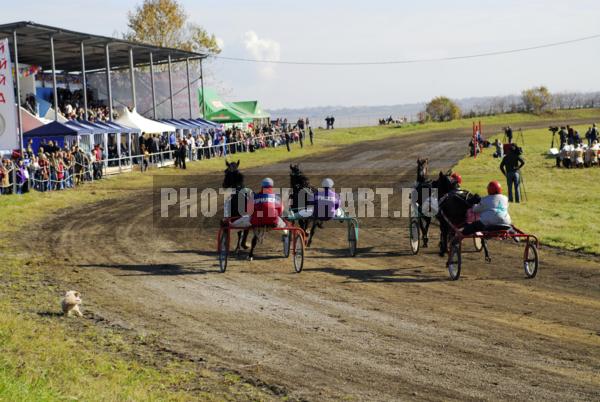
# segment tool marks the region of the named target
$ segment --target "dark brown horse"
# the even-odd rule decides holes
[[[231,195],[228,202],[224,208],[229,208],[225,211],[225,216],[232,218],[238,218],[248,213],[247,209],[247,205],[251,197],[252,192],[244,186],[244,176],[239,170],[240,160],[236,162],[229,162],[225,161],[227,167],[224,171],[225,175],[223,182],[222,187],[231,191]],[[249,231],[248,229],[242,231],[238,231],[238,238],[235,250],[239,254],[240,248],[248,249],[246,243]]]

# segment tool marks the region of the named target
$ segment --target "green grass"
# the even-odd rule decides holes
[[[262,390],[247,384],[236,373],[222,373],[174,358],[157,355],[153,340],[140,340],[130,333],[95,324],[92,320],[65,319],[54,316],[39,316],[39,312],[58,312],[58,297],[64,289],[56,282],[40,257],[33,257],[27,248],[12,247],[22,230],[36,230],[35,224],[62,209],[74,208],[104,199],[123,197],[133,191],[151,186],[153,175],[198,174],[221,171],[224,167],[222,158],[189,164],[186,172],[171,168],[150,170],[147,175],[136,172],[119,175],[72,190],[46,193],[34,192],[20,196],[0,196],[0,253],[2,259],[0,273],[0,401],[109,400],[203,400],[269,399]],[[600,252],[599,219],[593,208],[598,205],[599,181],[589,177],[590,170],[558,171],[552,168],[553,160],[546,160],[541,154],[547,150],[550,136],[546,130],[526,132],[526,156],[528,164],[525,169],[529,202],[510,209],[515,222],[526,229],[539,234],[546,244],[594,252]],[[394,127],[372,127],[315,131],[316,146],[306,145],[302,150],[295,144],[290,154],[284,148],[234,155],[241,160],[243,169],[326,152],[353,143],[421,132],[461,128],[470,129],[472,121],[466,119],[447,123],[432,123]],[[488,152],[476,161],[466,160],[460,163],[458,168],[463,174],[466,187],[482,193],[489,178],[498,177],[497,162],[491,159]],[[576,110],[538,117],[517,114],[482,118],[483,125],[500,125],[531,121],[554,121],[598,117],[598,110]]]
[[[555,169],[555,159],[545,156],[551,144],[551,134],[547,129],[523,131],[525,143],[523,147],[526,164],[522,171],[524,179],[527,200],[520,204],[511,204],[509,211],[515,225],[523,230],[537,235],[542,243],[550,246],[563,248],[569,250],[600,254],[600,169],[597,167],[581,169]],[[485,194],[487,182],[497,178],[506,189],[506,181],[499,170],[499,160],[492,157],[493,151],[491,147],[476,159],[468,158],[461,161],[455,168],[463,176],[463,187],[480,194]],[[584,133],[589,126],[576,126],[580,133]],[[519,139],[518,145],[523,146]]]

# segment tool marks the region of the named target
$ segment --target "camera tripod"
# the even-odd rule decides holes
[[[514,143],[517,144],[518,139],[520,139],[522,143],[522,145],[525,145],[523,133],[522,128],[519,128],[516,134],[516,137],[513,133],[514,140],[515,139]],[[504,131],[503,142],[503,143],[507,143],[507,140],[506,131]]]

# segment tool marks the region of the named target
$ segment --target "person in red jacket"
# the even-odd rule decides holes
[[[284,227],[285,225],[281,217],[283,211],[283,207],[279,195],[273,193],[273,180],[269,178],[265,178],[261,184],[262,188],[261,191],[254,195],[254,199],[253,201],[254,207],[250,221],[253,226],[269,226]]]
[[[243,216],[231,223],[231,227],[242,228],[254,227],[254,234],[248,258],[251,262],[253,259],[253,254],[259,238],[264,234],[263,227],[273,227],[282,228],[286,227],[286,223],[281,217],[283,210],[281,199],[277,194],[273,193],[273,180],[269,178],[265,178],[262,182],[260,192],[254,194],[252,206],[253,206],[251,214]],[[285,235],[286,230],[282,232]]]
[[[253,195],[251,214],[243,216],[232,223],[231,226],[237,228],[246,228],[251,226],[260,227],[264,226],[279,227],[285,227],[286,225],[281,216],[283,212],[283,207],[279,195],[273,193],[273,180],[269,178],[264,178],[261,184],[261,191]]]

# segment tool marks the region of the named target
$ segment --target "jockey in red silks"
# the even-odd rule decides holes
[[[250,221],[253,226],[271,226],[284,227],[285,225],[281,217],[283,211],[283,207],[279,195],[273,193],[273,180],[269,178],[264,178],[261,184],[262,188],[261,191],[254,195],[254,207]]]
[[[251,215],[243,216],[232,223],[232,226],[238,228],[244,228],[252,226],[259,227],[264,226],[285,227],[286,224],[282,218],[283,208],[280,196],[273,193],[273,180],[269,178],[264,178],[261,184],[261,191],[255,194],[253,198],[253,206]]]

